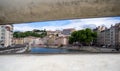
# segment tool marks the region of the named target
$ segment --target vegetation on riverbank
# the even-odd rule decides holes
[[[75,31],[73,32],[69,38],[69,43],[71,44],[75,44],[88,45],[92,44],[96,39],[97,37],[97,33],[92,31],[91,29],[87,28],[86,29]]]
[[[13,33],[13,37],[18,38],[22,38],[30,36],[38,37],[42,37],[41,38],[46,36],[47,34],[46,30],[37,30],[35,31],[31,31],[21,32],[17,31]]]

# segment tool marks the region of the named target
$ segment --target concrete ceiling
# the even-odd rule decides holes
[[[0,0],[0,24],[6,24],[19,23],[28,22],[43,21],[54,20],[69,19],[84,18],[88,18],[103,17],[116,16],[120,16],[120,0]]]

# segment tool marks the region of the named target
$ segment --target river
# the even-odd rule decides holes
[[[31,48],[31,52],[29,53],[72,53],[85,52],[83,51],[70,50],[59,48],[42,48],[34,47],[36,48]]]

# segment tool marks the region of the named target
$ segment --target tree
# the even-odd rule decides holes
[[[93,34],[92,36],[93,33],[91,29],[87,28],[85,31],[86,33],[86,41],[85,39],[86,44],[90,45],[90,43],[91,43],[93,39]]]
[[[15,32],[13,33],[13,37],[18,38],[22,38],[30,36],[37,37],[41,37],[42,38],[46,36],[47,34],[46,30],[37,30],[33,32],[32,31],[20,32]],[[41,34],[38,33],[41,32]]]
[[[97,32],[93,32],[92,36],[95,37],[93,39],[93,43],[96,43],[97,41]]]
[[[78,42],[84,45],[90,45],[93,40],[95,40],[95,39],[97,36],[96,32],[93,32],[91,29],[87,28],[84,30],[80,30],[73,32],[69,38],[69,43],[72,44]]]
[[[78,33],[78,42],[80,43],[84,43],[87,37],[86,34],[85,30],[79,30]]]
[[[72,44],[73,44],[73,43],[78,41],[78,37],[79,35],[78,31],[74,31],[69,38],[69,43]]]
[[[21,36],[21,32],[17,31],[13,33],[13,37],[20,38]]]
[[[69,43],[72,44],[73,44],[74,40],[74,37],[70,36],[69,39]]]

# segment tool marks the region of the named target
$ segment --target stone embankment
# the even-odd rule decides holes
[[[104,48],[100,47],[102,48],[98,47],[94,47],[90,46],[91,47],[84,47],[79,49],[84,50],[91,52],[100,52],[107,53],[111,52],[109,53],[114,52],[120,52],[120,51],[116,51],[116,49],[112,48]]]
[[[85,46],[81,47],[71,47],[66,49],[74,50],[78,50],[90,52],[99,52],[97,53],[102,52],[120,52],[120,51],[117,51],[113,48],[103,48],[90,46]]]

